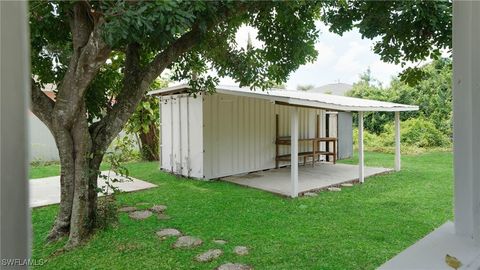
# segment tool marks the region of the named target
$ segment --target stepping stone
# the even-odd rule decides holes
[[[247,265],[242,264],[238,263],[226,263],[216,268],[215,270],[253,270],[253,268]]]
[[[125,206],[127,207],[122,207],[118,209],[118,212],[132,212],[137,210],[137,207],[131,206]]]
[[[354,185],[351,183],[344,183],[340,185],[343,187],[351,187]]]
[[[162,213],[158,213],[157,216],[158,219],[161,220],[169,220],[170,218],[171,217],[167,215]]]
[[[182,236],[177,239],[177,241],[173,244],[173,248],[193,248],[201,245],[204,242],[200,239],[192,236]]]
[[[216,244],[224,245],[228,242],[225,240],[219,239],[215,239],[212,241]]]
[[[163,205],[155,205],[150,208],[151,211],[156,213],[160,213],[164,212],[167,208],[167,206]]]
[[[212,249],[198,255],[195,257],[196,261],[201,262],[209,262],[216,259],[222,255],[223,253],[223,251],[219,249]]]
[[[341,191],[341,188],[335,187],[330,187],[329,186],[328,191],[338,192]]]
[[[308,192],[304,193],[304,196],[309,197],[314,197],[318,196],[318,194],[313,192]]]
[[[152,215],[152,212],[147,210],[142,210],[138,211],[134,211],[129,213],[129,217],[136,220],[142,220],[146,219]]]
[[[150,205],[150,203],[144,202],[140,202],[135,204],[138,206],[145,206]]]
[[[172,228],[167,228],[156,232],[156,235],[161,238],[164,239],[169,237],[180,236],[181,236],[181,232],[179,230]]]
[[[248,255],[249,251],[247,247],[243,246],[236,246],[233,251],[234,251],[234,253],[240,256]]]

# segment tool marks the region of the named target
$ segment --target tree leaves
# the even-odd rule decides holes
[[[408,62],[415,62],[430,58],[435,60],[440,58],[442,50],[450,50],[452,46],[452,1],[363,1],[335,2],[329,2],[324,9],[323,19],[333,33],[342,34],[354,28],[358,28],[363,37],[375,40],[373,51],[380,55],[382,61],[404,65]],[[405,70],[401,78],[413,84],[421,78],[419,69],[411,68]]]

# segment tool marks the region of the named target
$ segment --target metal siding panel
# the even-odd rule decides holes
[[[203,158],[204,160],[203,151],[203,116],[202,112],[203,106],[203,100],[202,96],[196,97],[198,98],[190,97],[189,96],[188,100],[189,122],[188,120],[189,134],[188,141],[189,147],[188,164],[189,170],[188,174],[192,177],[199,178],[203,178]]]
[[[205,95],[203,98],[203,111],[202,116],[203,114],[203,135],[204,133],[203,142],[203,174],[205,178],[209,179],[212,174],[211,145],[212,136],[211,119],[211,95]]]
[[[171,102],[170,98],[163,98],[161,107],[162,121],[161,138],[162,136],[162,153],[161,151],[162,159],[162,163],[161,168],[164,170],[171,171],[172,166],[171,155],[171,117]]]
[[[181,175],[187,176],[189,175],[188,168],[188,143],[188,139],[187,106],[187,101],[188,97],[180,96],[178,98],[179,127],[179,147],[180,145],[179,152],[179,162],[180,166],[179,170]]]
[[[205,102],[204,107],[205,123],[216,122],[217,128],[212,130],[217,131],[210,134],[205,130],[205,136],[210,135],[210,137],[215,139],[211,140],[204,138],[205,142],[215,142],[214,144],[206,143],[206,152],[208,152],[208,148],[216,147],[216,154],[212,155],[211,166],[206,161],[203,166],[210,166],[212,169],[207,178],[216,178],[229,175],[243,173],[270,168],[274,168],[274,128],[273,124],[274,118],[274,105],[268,101],[242,97],[221,94],[217,94],[215,98],[210,99],[211,103]],[[217,116],[212,115],[209,118],[207,110],[218,111]],[[205,167],[205,171],[210,169]],[[219,163],[219,166],[214,165]]]
[[[225,98],[221,98],[219,102],[219,116],[218,127],[219,125],[218,134],[218,144],[219,154],[217,157],[219,166],[218,169],[218,175],[228,175],[229,173],[234,171],[233,164],[233,153],[232,149],[233,141],[233,128],[232,105],[233,101]]]
[[[181,169],[180,152],[180,127],[179,106],[178,97],[172,95],[172,135],[171,139],[172,143],[172,152],[171,150],[172,158],[172,167],[173,167],[172,171],[176,174],[180,174],[181,172],[180,167]]]

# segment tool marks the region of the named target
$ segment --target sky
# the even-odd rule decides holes
[[[372,50],[374,42],[368,39],[362,39],[357,29],[346,33],[342,36],[330,32],[323,24],[319,22],[317,26],[320,31],[319,39],[316,48],[318,52],[318,56],[315,62],[304,65],[290,75],[287,84],[287,89],[296,89],[298,85],[308,85],[321,86],[327,84],[339,82],[352,84],[358,80],[360,74],[370,68],[373,77],[379,81],[385,86],[389,84],[392,78],[402,71],[402,68],[398,65],[383,62]],[[237,43],[241,46],[246,46],[249,33],[254,46],[261,46],[261,42],[255,39],[256,35],[256,29],[249,27],[242,27],[238,32],[236,38]],[[229,85],[235,85],[235,82],[229,78],[221,78],[220,84]]]

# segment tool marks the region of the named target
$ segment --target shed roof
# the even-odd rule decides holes
[[[271,89],[263,91],[259,90],[252,90],[246,87],[226,86],[218,85],[215,92],[231,95],[242,96],[271,100],[279,104],[288,105],[301,106],[340,111],[414,111],[419,109],[418,106],[401,104],[388,102],[349,97],[302,91],[279,89]],[[188,92],[189,86],[184,84],[151,91],[150,90],[149,95],[166,96]]]

